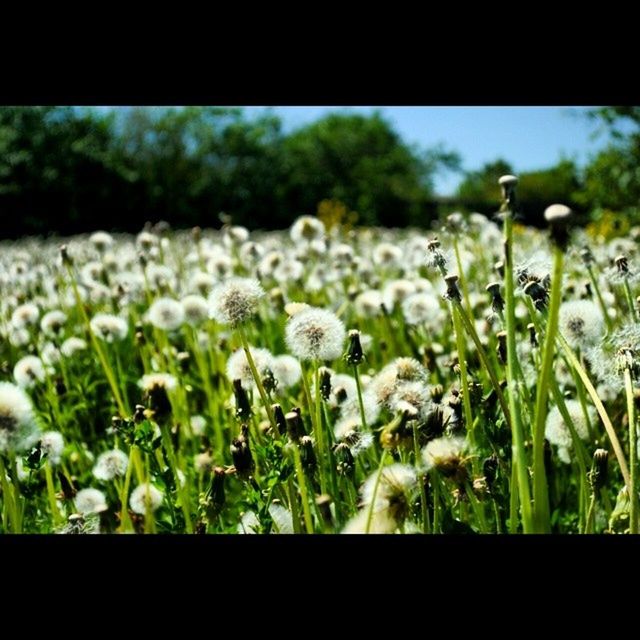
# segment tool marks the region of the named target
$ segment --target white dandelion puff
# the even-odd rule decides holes
[[[274,357],[273,369],[273,373],[278,383],[278,389],[286,389],[294,386],[300,381],[302,374],[302,369],[299,361],[292,356],[286,354]]]
[[[62,355],[68,358],[72,357],[78,352],[83,351],[87,349],[87,345],[86,341],[80,338],[74,336],[69,338],[63,342],[60,348]]]
[[[255,383],[250,366],[243,348],[239,348],[228,358],[226,371],[228,378],[231,382],[239,379],[243,387],[248,390],[254,387]],[[274,358],[269,350],[260,348],[250,347],[249,350],[258,373],[261,377],[265,377],[269,372],[273,373],[275,367]]]
[[[317,240],[322,239],[325,233],[325,227],[322,221],[315,217],[303,215],[297,218],[290,228],[290,236],[294,244],[303,243],[310,243]]]
[[[0,382],[0,451],[24,451],[37,442],[39,438],[39,431],[31,399],[19,386],[6,382]]]
[[[15,364],[13,372],[14,379],[19,386],[24,389],[29,389],[35,386],[36,384],[44,381],[46,376],[45,368],[41,359],[36,356],[29,355],[22,358]]]
[[[202,295],[188,295],[180,301],[183,309],[186,322],[190,325],[195,327],[198,326],[208,319],[209,307],[207,300]]]
[[[295,356],[302,360],[335,360],[342,355],[344,342],[346,337],[346,330],[343,322],[333,313],[322,308],[309,307],[289,319],[286,325],[285,337],[288,348]]]
[[[157,328],[166,331],[175,331],[182,325],[185,319],[185,311],[181,303],[173,299],[164,297],[154,301],[148,311],[148,318],[150,323]]]
[[[604,319],[599,306],[589,300],[575,300],[562,303],[559,313],[559,326],[562,334],[573,348],[583,348],[593,345],[603,337],[604,331]]]
[[[104,481],[110,481],[117,477],[121,477],[125,475],[128,465],[128,456],[122,450],[114,449],[100,454],[94,467],[92,473],[98,479]]]
[[[52,338],[59,337],[63,330],[68,316],[63,312],[59,310],[54,310],[45,314],[42,318],[40,324],[41,329],[45,335]]]
[[[48,431],[43,433],[40,439],[40,445],[43,453],[45,453],[49,462],[53,465],[57,465],[61,463],[64,446],[64,440],[62,434],[56,431]]]
[[[209,298],[213,318],[220,324],[236,326],[244,322],[256,312],[259,301],[265,294],[264,290],[257,280],[246,278],[232,278],[215,287]]]
[[[90,324],[92,330],[95,336],[109,343],[121,341],[127,336],[129,327],[127,321],[115,315],[102,313],[98,313],[91,319]]]
[[[137,514],[144,515],[148,512],[155,512],[162,504],[164,494],[151,483],[144,483],[135,488],[131,494],[129,503],[132,510]]]
[[[86,514],[99,513],[106,511],[108,507],[105,494],[100,490],[92,488],[86,488],[78,492],[74,499],[75,506],[78,512],[84,515]]]

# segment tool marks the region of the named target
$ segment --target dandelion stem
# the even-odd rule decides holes
[[[630,475],[630,481],[628,485],[629,490],[630,508],[630,534],[638,534],[638,506],[637,483],[637,435],[633,388],[631,374],[629,367],[625,367],[624,372],[625,390],[626,394],[629,432],[629,453]]]
[[[301,462],[300,452],[297,444],[293,444],[293,451],[294,463],[298,480],[301,499],[302,503],[305,526],[307,534],[313,534],[314,532],[309,503],[309,499],[307,491],[304,473]]]
[[[613,329],[613,322],[608,312],[607,307],[604,302],[599,286],[591,265],[587,265],[587,271],[592,285],[602,312],[605,322],[607,326],[607,330],[610,331]]]
[[[572,367],[576,370],[595,406],[604,426],[615,453],[617,459],[626,485],[630,486],[630,480],[629,471],[623,451],[610,419],[598,395],[596,390],[584,369],[564,337],[558,331],[557,338],[564,352]]]
[[[518,486],[520,494],[520,505],[522,513],[523,528],[524,534],[533,532],[533,520],[531,511],[530,490],[523,430],[521,420],[520,404],[518,400],[517,387],[517,366],[515,300],[513,273],[513,211],[505,211],[504,228],[504,278],[505,300],[505,321],[507,336],[507,379],[512,431],[512,453],[514,461],[517,460]]]
[[[547,412],[547,400],[555,350],[555,340],[558,324],[562,288],[563,250],[554,244],[553,254],[554,258],[551,291],[541,366],[537,384],[534,428],[533,433],[533,448],[534,516],[536,531],[540,533],[548,533],[550,529],[548,491],[544,458],[544,443],[545,423]]]
[[[371,502],[369,506],[365,531],[365,535],[369,533],[374,511],[375,510],[376,498],[384,467],[386,463],[387,449],[384,449],[381,457],[371,498]]]

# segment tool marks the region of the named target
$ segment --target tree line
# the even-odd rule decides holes
[[[466,175],[454,199],[439,199],[434,192],[434,179],[438,171],[461,171],[461,156],[443,146],[426,149],[407,144],[379,112],[371,115],[336,113],[287,133],[280,119],[270,111],[251,119],[240,109],[206,107],[97,109],[65,107],[0,107],[0,215],[2,219],[1,237],[17,237],[25,234],[74,233],[100,228],[136,232],[148,221],[164,220],[174,227],[217,226],[222,211],[236,223],[252,228],[284,228],[300,213],[315,213],[329,202],[348,211],[360,225],[424,226],[452,208],[493,213],[499,200],[496,178],[511,167],[502,159]],[[640,114],[612,109],[594,112],[593,117],[608,126],[613,143],[582,172],[567,160],[550,169],[522,175],[520,192],[525,220],[532,223],[550,201],[563,200],[585,212],[609,207],[624,212],[635,207],[640,190],[639,135],[620,134],[615,126],[621,119],[633,122],[640,129]]]

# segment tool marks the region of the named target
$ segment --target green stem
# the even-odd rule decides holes
[[[617,436],[614,428],[603,404],[598,395],[596,390],[583,367],[562,334],[558,332],[557,337],[558,341],[571,365],[577,372],[594,404],[599,415],[603,423],[617,459],[626,485],[630,486],[630,479],[629,472],[624,453]]]
[[[513,233],[512,228],[513,220],[511,211],[505,211],[504,230],[504,255],[505,321],[507,336],[507,377],[509,393],[509,409],[512,420],[512,457],[515,464],[517,460],[518,485],[520,496],[520,503],[524,533],[530,533],[534,531],[531,507],[530,490],[521,414],[517,391],[517,361],[516,338],[515,295],[513,276]]]
[[[313,534],[314,532],[305,480],[301,462],[300,453],[297,445],[294,443],[293,448],[294,463],[298,479],[303,511],[305,526],[307,534]]]
[[[629,485],[630,513],[630,534],[638,534],[638,506],[637,483],[637,437],[635,413],[634,398],[630,369],[627,366],[624,370],[624,376],[627,405],[629,433],[629,447],[630,481]]]
[[[544,460],[544,444],[545,424],[547,412],[547,400],[555,350],[555,337],[557,331],[562,288],[563,253],[560,247],[554,245],[554,259],[551,292],[541,367],[537,384],[534,433],[533,445],[534,469],[534,518],[537,533],[550,533],[550,524],[548,490]]]
[[[377,493],[385,464],[388,451],[384,449],[381,457],[371,498],[371,502],[369,506],[365,531],[365,535],[369,533],[374,511]]]

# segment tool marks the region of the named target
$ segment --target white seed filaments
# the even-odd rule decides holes
[[[31,400],[27,394],[18,386],[5,382],[0,382],[0,452],[14,451],[19,452],[27,449],[38,441],[39,431]]]
[[[332,312],[320,308],[310,307],[304,309],[288,320],[286,327],[285,338],[289,350],[297,357],[302,360],[335,360],[342,355],[344,342],[346,337],[346,330],[342,321]]]
[[[213,289],[209,298],[211,316],[219,323],[225,325],[238,326],[250,318],[255,312],[260,300],[265,294],[264,290],[257,280],[245,278],[230,278]]]

